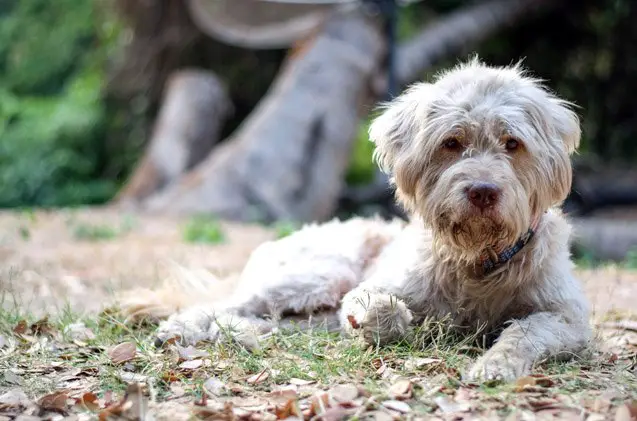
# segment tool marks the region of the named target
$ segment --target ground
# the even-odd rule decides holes
[[[291,226],[266,227],[221,223],[211,220],[135,214],[96,209],[68,211],[0,213],[0,290],[3,299],[0,314],[0,420],[71,419],[320,419],[364,418],[381,419],[544,419],[631,420],[637,417],[637,323],[630,311],[637,308],[637,272],[625,267],[581,268],[577,269],[594,308],[598,339],[591,355],[565,363],[548,362],[536,368],[534,374],[511,385],[463,383],[459,375],[480,350],[471,343],[453,341],[440,325],[423,327],[410,342],[380,349],[364,349],[356,342],[318,328],[310,332],[280,331],[262,339],[260,348],[251,352],[231,343],[184,348],[171,343],[161,350],[152,347],[153,324],[129,325],[110,309],[114,291],[158,285],[167,274],[165,263],[171,260],[190,268],[203,268],[222,276],[239,271],[256,244],[288,233]]]

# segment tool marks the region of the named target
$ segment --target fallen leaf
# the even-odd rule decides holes
[[[48,316],[44,317],[44,318],[37,321],[30,326],[30,329],[33,335],[50,335],[53,333],[53,329],[48,320]]]
[[[182,347],[177,345],[177,350],[179,357],[181,361],[188,361],[193,360],[198,358],[209,357],[209,353],[203,350],[196,349],[195,347],[191,346],[186,347]]]
[[[26,333],[27,332],[27,328],[28,326],[26,321],[21,319],[13,329],[13,332],[17,334],[22,335]]]
[[[68,407],[67,401],[69,398],[65,391],[60,391],[46,395],[39,399],[37,403],[40,408],[45,411],[50,411],[59,413],[63,415],[66,415]]]
[[[172,383],[177,381],[183,376],[171,370],[170,371],[164,372],[162,375],[162,380],[167,383]]]
[[[22,390],[18,389],[14,389],[0,395],[0,406],[9,407],[17,406],[25,404],[29,402],[29,400],[27,396]]]
[[[196,406],[193,410],[195,416],[199,419],[207,421],[233,421],[237,418],[234,413],[233,406],[231,402],[225,402],[225,403],[222,409],[213,408],[207,407],[202,407]]]
[[[246,381],[247,383],[252,384],[258,384],[262,383],[269,378],[269,373],[265,370],[261,371],[261,372],[249,377]]]
[[[275,414],[278,419],[286,419],[293,416],[303,419],[303,415],[299,407],[297,399],[289,399],[284,406],[275,408]]]
[[[409,359],[404,363],[405,369],[410,370],[419,369],[429,365],[438,365],[443,362],[441,359],[433,358],[417,358],[413,359]]]
[[[125,362],[129,361],[135,358],[136,354],[136,345],[132,342],[125,342],[119,344],[111,349],[108,353],[111,360],[114,364],[121,364]]]
[[[516,382],[514,390],[519,393],[519,392],[523,392],[525,388],[536,385],[536,380],[534,377],[528,376],[527,376],[519,378]]]
[[[95,411],[101,408],[99,404],[98,398],[95,394],[91,392],[86,392],[79,398],[75,399],[75,405],[80,406],[91,411]]]
[[[4,379],[7,383],[15,385],[23,385],[24,383],[23,379],[15,372],[14,371],[9,369],[4,372]]]
[[[122,371],[118,373],[118,376],[123,382],[128,383],[146,383],[148,380],[148,376],[128,371]]]
[[[206,380],[203,385],[204,391],[210,395],[215,396],[221,396],[227,393],[228,389],[225,383],[220,380],[213,377]]]
[[[351,414],[352,410],[344,408],[340,406],[336,406],[328,409],[320,416],[320,421],[340,421],[348,418],[346,417]]]
[[[272,398],[272,400],[280,402],[286,402],[291,399],[297,399],[298,395],[295,388],[293,387],[282,388],[271,392],[267,394],[267,397]]]
[[[411,398],[413,394],[413,383],[409,380],[400,380],[395,383],[389,388],[389,394],[393,399],[400,400],[406,400]]]
[[[84,323],[80,322],[76,323],[70,324],[64,328],[64,333],[69,336],[75,341],[80,341],[91,340],[95,339],[95,334],[90,328],[86,327]]]
[[[394,410],[402,413],[406,413],[411,412],[411,407],[407,404],[405,402],[394,400],[389,400],[382,402],[382,406],[388,409]]]
[[[127,388],[124,397],[118,402],[102,410],[99,415],[99,421],[105,421],[110,420],[112,416],[120,416],[125,419],[132,420],[146,420],[146,400],[143,395],[141,385],[137,383],[132,383]]]
[[[314,395],[310,400],[310,415],[319,415],[324,413],[330,406],[330,394],[324,393],[319,393]]]
[[[444,396],[439,396],[435,398],[434,397],[434,401],[438,406],[443,413],[449,413],[464,412],[470,410],[470,405],[466,402],[461,403],[453,402]]]
[[[345,384],[341,385],[338,385],[331,389],[330,390],[330,395],[338,402],[350,402],[356,399],[360,394],[360,392],[357,386],[352,384]]]
[[[179,366],[179,368],[186,370],[194,370],[201,367],[203,365],[203,361],[201,360],[189,360],[182,362]]]

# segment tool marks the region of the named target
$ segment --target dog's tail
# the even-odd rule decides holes
[[[208,270],[200,269],[188,269],[173,261],[168,261],[169,275],[157,289],[144,288],[138,288],[121,292],[115,298],[116,303],[119,313],[126,318],[126,322],[145,320],[161,320],[184,308],[201,304],[209,305],[219,301],[228,299],[232,293],[238,281],[238,274],[222,277],[216,276]]]

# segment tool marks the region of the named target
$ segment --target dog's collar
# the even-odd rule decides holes
[[[486,249],[481,256],[481,265],[484,275],[488,274],[509,261],[531,240],[535,233],[539,224],[541,217],[541,215],[533,219],[530,227],[527,232],[520,237],[512,246],[503,248],[497,251],[492,247]]]

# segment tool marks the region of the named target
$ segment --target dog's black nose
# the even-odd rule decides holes
[[[481,209],[492,207],[498,202],[500,195],[500,189],[492,183],[477,183],[468,188],[467,192],[467,196],[470,202],[475,206]]]

